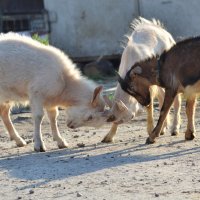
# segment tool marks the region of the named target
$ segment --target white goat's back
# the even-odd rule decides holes
[[[81,77],[79,71],[75,67],[71,60],[59,50],[51,46],[46,46],[35,41],[30,38],[13,33],[7,34],[1,34],[0,37],[0,103],[7,101],[22,101],[27,100],[30,90],[38,91],[42,95],[48,95],[47,98],[52,96],[59,95],[65,87],[66,83],[66,75],[72,79],[80,79]]]

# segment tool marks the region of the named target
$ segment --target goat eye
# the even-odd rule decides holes
[[[92,115],[90,115],[87,120],[89,121],[93,119]]]

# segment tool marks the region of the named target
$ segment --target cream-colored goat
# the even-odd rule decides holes
[[[11,138],[16,141],[17,146],[23,146],[27,143],[19,136],[12,123],[9,114],[11,106],[16,102],[21,102],[30,101],[34,122],[35,129],[34,134],[34,149],[37,151],[45,151],[46,148],[42,139],[41,128],[41,124],[44,114],[43,108],[46,108],[50,123],[54,140],[56,140],[59,148],[63,148],[67,147],[67,144],[60,134],[57,125],[56,119],[58,115],[58,106],[65,107],[70,107],[67,111],[67,127],[74,128],[81,126],[100,126],[106,122],[106,118],[104,112],[105,103],[101,95],[102,87],[96,87],[94,83],[81,76],[79,71],[68,57],[62,52],[56,48],[51,46],[46,46],[27,37],[12,33],[0,35],[0,113]]]

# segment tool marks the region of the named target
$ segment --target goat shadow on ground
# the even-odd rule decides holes
[[[51,181],[60,180],[81,175],[84,175],[95,172],[105,169],[113,168],[124,165],[129,164],[133,165],[139,163],[147,162],[155,160],[165,160],[165,159],[178,157],[194,153],[200,153],[200,147],[189,148],[181,149],[177,149],[172,152],[170,152],[159,154],[159,149],[157,155],[150,155],[148,150],[152,148],[159,148],[166,147],[166,145],[149,145],[141,144],[137,145],[133,143],[133,147],[128,147],[121,143],[117,144],[110,145],[100,144],[95,147],[94,145],[87,146],[84,148],[80,148],[57,150],[49,152],[40,153],[30,152],[32,153],[17,154],[1,157],[0,158],[0,169],[8,171],[9,175],[12,177],[29,181],[34,181],[38,183],[31,184],[19,189],[25,189],[34,187],[38,187],[42,185],[50,183]],[[111,152],[107,153],[101,153],[101,150],[108,147],[112,147],[113,145],[117,145],[121,146],[121,150],[115,150]],[[177,143],[182,143],[185,141],[181,140],[182,141],[175,142],[169,145],[177,145]],[[95,150],[95,156],[93,154]]]

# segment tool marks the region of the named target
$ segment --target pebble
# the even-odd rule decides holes
[[[81,197],[83,195],[81,193],[77,192],[77,197]]]
[[[159,194],[155,193],[155,197],[159,197]]]
[[[162,183],[166,184],[169,182],[165,181]]]
[[[111,158],[116,158],[113,156],[111,156]]]
[[[34,192],[34,190],[30,190],[29,193],[29,194],[33,194]]]
[[[105,180],[100,183],[102,185],[106,184],[107,186],[108,182],[109,181]]]

